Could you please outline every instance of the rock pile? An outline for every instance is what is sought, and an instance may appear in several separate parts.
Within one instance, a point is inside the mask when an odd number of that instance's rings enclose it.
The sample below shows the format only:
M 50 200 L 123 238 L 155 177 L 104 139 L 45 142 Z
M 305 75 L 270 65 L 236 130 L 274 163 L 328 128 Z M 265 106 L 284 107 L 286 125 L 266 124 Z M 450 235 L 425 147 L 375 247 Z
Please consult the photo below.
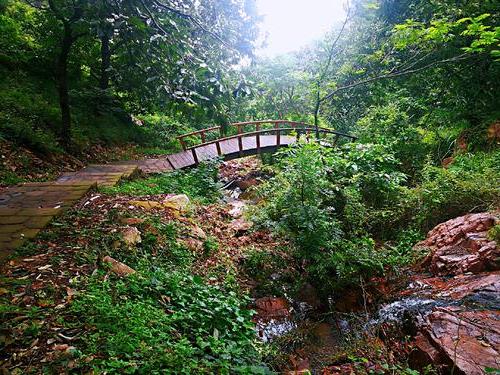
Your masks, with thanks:
M 488 213 L 480 213 L 466 215 L 440 224 L 430 231 L 426 239 L 416 246 L 428 248 L 430 252 L 420 266 L 420 271 L 430 271 L 432 277 L 417 275 L 404 294 L 446 301 L 447 305 L 434 307 L 418 325 L 418 332 L 415 338 L 416 351 L 412 353 L 411 360 L 414 367 L 422 368 L 429 363 L 433 363 L 446 373 L 452 371 L 456 374 L 478 375 L 498 371 L 500 367 L 500 277 L 499 264 L 500 250 L 498 244 L 488 237 L 488 231 L 500 222 L 495 215 Z

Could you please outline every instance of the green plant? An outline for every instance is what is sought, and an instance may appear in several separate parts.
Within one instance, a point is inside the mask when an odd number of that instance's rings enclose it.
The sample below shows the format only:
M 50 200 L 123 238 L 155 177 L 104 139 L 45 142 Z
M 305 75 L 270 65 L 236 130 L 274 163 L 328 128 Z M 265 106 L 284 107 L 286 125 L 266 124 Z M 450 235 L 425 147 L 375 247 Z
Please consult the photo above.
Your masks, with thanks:
M 282 153 L 277 174 L 260 189 L 260 193 L 265 199 L 265 204 L 257 214 L 259 222 L 286 235 L 291 236 L 298 250 L 296 256 L 306 262 L 310 281 L 325 291 L 359 283 L 361 277 L 366 277 L 383 271 L 384 261 L 375 250 L 374 243 L 367 230 L 367 213 L 370 209 L 389 203 L 397 193 L 401 183 L 405 180 L 402 174 L 396 170 L 397 162 L 389 151 L 381 145 L 347 145 L 333 152 L 313 142 L 300 144 Z
M 93 328 L 83 336 L 83 352 L 88 355 L 101 353 L 89 363 L 94 369 L 110 373 L 123 372 L 156 373 L 164 371 L 197 372 L 218 372 L 227 373 L 243 366 L 257 365 L 259 357 L 253 345 L 254 332 L 251 320 L 252 312 L 243 308 L 248 301 L 233 291 L 225 291 L 223 287 L 207 284 L 199 277 L 154 266 L 139 269 L 139 275 L 122 280 L 117 279 L 103 280 L 101 274 L 90 279 L 86 293 L 79 297 L 72 306 L 73 313 L 78 315 L 80 320 Z
M 500 224 L 498 224 L 494 226 L 488 231 L 488 238 L 492 240 L 497 242 L 497 244 L 500 244 Z
M 219 244 L 216 238 L 211 236 L 209 236 L 203 243 L 204 256 L 208 257 L 212 255 L 216 252 L 217 252 L 219 248 Z
M 199 166 L 193 169 L 176 171 L 152 176 L 147 178 L 123 182 L 115 187 L 103 189 L 104 192 L 112 194 L 149 195 L 154 194 L 186 194 L 191 198 L 201 203 L 211 203 L 217 200 L 220 196 L 220 185 L 217 181 L 218 161 L 210 161 L 199 164 Z

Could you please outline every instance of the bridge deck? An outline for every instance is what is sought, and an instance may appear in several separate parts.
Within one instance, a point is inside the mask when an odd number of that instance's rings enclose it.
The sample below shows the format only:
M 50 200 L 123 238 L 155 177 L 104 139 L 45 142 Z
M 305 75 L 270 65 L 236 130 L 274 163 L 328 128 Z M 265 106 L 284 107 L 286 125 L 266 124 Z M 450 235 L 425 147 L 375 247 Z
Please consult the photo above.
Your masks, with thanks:
M 170 162 L 175 169 L 179 169 L 196 165 L 191 149 L 176 154 L 172 154 L 167 157 Z M 226 139 L 220 142 L 220 146 L 223 157 L 227 160 L 240 157 L 238 138 Z M 216 143 L 207 145 L 203 145 L 196 147 L 196 151 L 199 161 L 202 161 L 218 157 Z M 257 147 L 256 136 L 242 136 L 242 156 L 257 155 Z M 260 147 L 262 152 L 267 152 L 276 150 L 276 135 L 260 135 Z M 280 140 L 280 146 L 286 146 L 295 142 L 297 137 L 281 135 Z

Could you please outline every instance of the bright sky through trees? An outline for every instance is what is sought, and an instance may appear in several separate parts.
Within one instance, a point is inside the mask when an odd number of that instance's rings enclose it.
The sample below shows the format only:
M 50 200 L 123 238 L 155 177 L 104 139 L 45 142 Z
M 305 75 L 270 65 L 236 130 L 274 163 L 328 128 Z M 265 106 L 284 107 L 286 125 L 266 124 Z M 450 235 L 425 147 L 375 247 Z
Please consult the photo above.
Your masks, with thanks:
M 263 55 L 272 56 L 291 51 L 296 50 L 315 39 L 319 38 L 335 24 L 343 19 L 345 12 L 343 5 L 346 0 L 257 0 L 258 12 L 265 17 L 262 24 L 263 32 L 268 33 L 267 42 L 267 46 L 257 53 Z

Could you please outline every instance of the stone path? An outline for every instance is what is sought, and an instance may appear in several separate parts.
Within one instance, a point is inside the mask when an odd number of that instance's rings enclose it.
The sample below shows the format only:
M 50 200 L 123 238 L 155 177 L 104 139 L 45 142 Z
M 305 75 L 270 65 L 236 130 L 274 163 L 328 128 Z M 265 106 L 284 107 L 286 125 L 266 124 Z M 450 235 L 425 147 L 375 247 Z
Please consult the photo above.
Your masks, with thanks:
M 76 172 L 65 173 L 57 180 L 52 182 L 32 183 L 25 183 L 7 188 L 0 196 L 0 261 L 4 260 L 16 248 L 20 246 L 28 239 L 35 237 L 41 229 L 45 227 L 54 217 L 75 204 L 90 190 L 100 186 L 113 186 L 123 179 L 127 179 L 141 172 L 148 173 L 159 173 L 168 171 L 173 169 L 166 159 L 145 159 L 147 160 L 130 161 L 104 165 L 90 165 Z

